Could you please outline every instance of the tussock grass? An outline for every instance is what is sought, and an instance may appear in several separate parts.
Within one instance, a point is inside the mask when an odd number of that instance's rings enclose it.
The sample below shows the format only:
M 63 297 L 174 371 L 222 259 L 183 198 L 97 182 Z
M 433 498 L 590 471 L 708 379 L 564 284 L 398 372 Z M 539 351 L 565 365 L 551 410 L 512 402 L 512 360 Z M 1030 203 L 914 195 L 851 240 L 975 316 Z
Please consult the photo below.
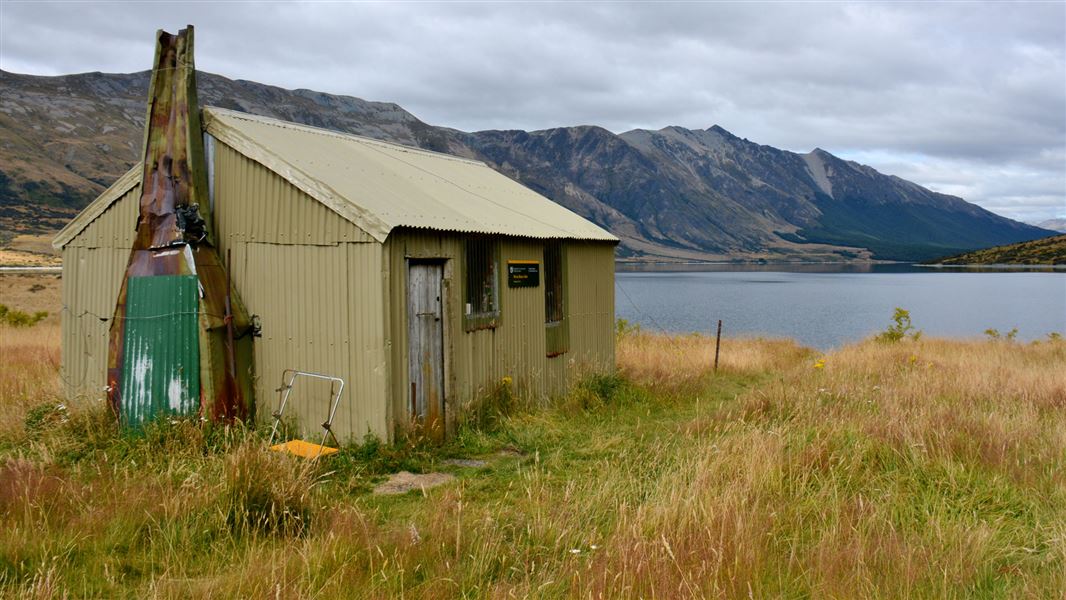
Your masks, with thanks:
M 568 396 L 544 408 L 511 397 L 465 425 L 453 441 L 436 450 L 416 441 L 389 445 L 370 439 L 327 460 L 307 462 L 265 451 L 261 432 L 181 421 L 157 423 L 137 437 L 118 432 L 103 405 L 74 406 L 62 415 L 39 407 L 57 403 L 56 348 L 38 336 L 11 337 L 3 330 L 0 394 L 0 594 L 21 597 L 81 596 L 156 598 L 282 597 L 640 597 L 657 598 L 810 597 L 1060 597 L 1066 578 L 1066 344 L 935 340 L 857 343 L 825 356 L 778 340 L 723 340 L 719 373 L 713 374 L 713 338 L 625 333 L 618 342 L 619 375 L 589 377 Z M 450 469 L 461 477 L 453 485 L 397 497 L 372 497 L 367 490 L 388 471 Z M 486 467 L 452 467 L 441 463 L 444 456 L 481 457 Z M 17 358 L 36 351 L 47 360 Z
M 261 443 L 251 441 L 236 448 L 225 460 L 225 486 L 224 501 L 226 505 L 227 522 L 234 533 L 301 534 L 310 525 L 312 510 L 311 495 L 315 480 L 315 464 L 286 454 L 263 452 Z

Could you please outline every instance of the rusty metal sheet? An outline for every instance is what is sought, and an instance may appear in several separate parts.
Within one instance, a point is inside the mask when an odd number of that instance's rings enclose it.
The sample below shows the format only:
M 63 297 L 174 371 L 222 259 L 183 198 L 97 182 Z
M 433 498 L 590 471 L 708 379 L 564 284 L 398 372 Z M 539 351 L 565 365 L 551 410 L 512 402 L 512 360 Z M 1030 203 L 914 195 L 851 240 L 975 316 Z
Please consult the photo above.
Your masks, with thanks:
M 136 427 L 163 414 L 185 416 L 196 415 L 200 405 L 200 378 L 198 321 L 199 285 L 197 277 L 190 275 L 131 277 L 128 281 L 126 303 L 127 310 L 122 368 L 122 404 L 120 412 L 124 425 Z
M 223 420 L 244 419 L 250 415 L 250 369 L 237 365 L 237 357 L 249 354 L 238 350 L 238 339 L 250 329 L 248 314 L 232 289 L 225 267 L 216 250 L 209 225 L 212 221 L 209 207 L 193 58 L 193 31 L 191 26 L 175 35 L 158 31 L 155 62 L 150 84 L 137 224 L 125 278 L 120 288 L 110 329 L 107 382 L 110 404 L 121 417 L 123 409 L 139 407 L 144 398 L 123 399 L 131 380 L 124 344 L 129 337 L 129 285 L 135 278 L 186 275 L 197 281 L 198 355 L 198 395 L 205 416 Z M 142 340 L 166 344 L 162 334 Z M 137 353 L 150 352 L 150 348 L 137 348 Z

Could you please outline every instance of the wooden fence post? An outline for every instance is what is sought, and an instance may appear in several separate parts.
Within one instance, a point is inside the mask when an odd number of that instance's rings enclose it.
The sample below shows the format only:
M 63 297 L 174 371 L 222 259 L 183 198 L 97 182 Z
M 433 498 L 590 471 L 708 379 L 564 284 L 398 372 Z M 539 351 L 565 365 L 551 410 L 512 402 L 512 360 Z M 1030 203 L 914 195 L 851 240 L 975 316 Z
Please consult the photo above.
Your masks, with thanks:
M 717 373 L 719 361 L 719 357 L 720 343 L 722 327 L 722 322 L 719 318 L 717 325 L 716 343 L 715 348 L 714 368 L 714 372 Z

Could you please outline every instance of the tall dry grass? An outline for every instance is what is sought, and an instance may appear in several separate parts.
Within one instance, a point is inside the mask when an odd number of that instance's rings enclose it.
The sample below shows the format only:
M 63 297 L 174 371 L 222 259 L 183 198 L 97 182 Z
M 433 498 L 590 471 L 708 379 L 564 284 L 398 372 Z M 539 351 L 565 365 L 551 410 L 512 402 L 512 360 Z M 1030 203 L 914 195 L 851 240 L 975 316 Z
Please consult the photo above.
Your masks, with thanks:
M 487 431 L 467 431 L 442 454 L 484 449 L 488 467 L 463 471 L 457 484 L 400 497 L 374 498 L 358 480 L 368 466 L 354 449 L 312 465 L 268 452 L 253 432 L 209 430 L 192 423 L 163 424 L 139 437 L 122 436 L 101 411 L 85 411 L 28 437 L 24 426 L 42 387 L 55 386 L 55 363 L 20 362 L 18 383 L 1 374 L 6 427 L 0 435 L 0 593 L 18 597 L 277 598 L 338 597 L 760 598 L 1062 597 L 1066 574 L 1066 344 L 926 340 L 893 344 L 864 342 L 822 357 L 790 342 L 726 339 L 718 375 L 713 374 L 713 339 L 626 334 L 617 345 L 620 379 L 604 378 L 580 387 L 581 400 L 502 416 Z M 20 348 L 45 331 L 17 340 Z M 425 468 L 446 468 L 430 458 Z
M 12 327 L 0 324 L 0 432 L 11 433 L 22 429 L 26 414 L 33 407 L 47 403 L 57 404 L 61 402 L 60 396 L 61 388 L 58 374 L 60 359 L 60 328 L 58 324 L 45 323 L 30 327 Z
M 690 387 L 700 383 L 713 373 L 715 357 L 715 338 L 698 334 L 672 335 L 636 331 L 619 335 L 616 356 L 619 372 L 633 383 L 658 389 L 676 389 Z M 793 340 L 732 337 L 722 339 L 718 350 L 719 372 L 723 374 L 739 374 L 748 375 L 786 368 L 810 355 L 811 351 L 798 345 Z
M 698 452 L 660 479 L 654 492 L 639 506 L 619 506 L 618 520 L 603 552 L 588 570 L 579 572 L 572 590 L 598 597 L 758 597 L 811 594 L 822 597 L 1060 597 L 1066 582 L 1066 343 L 1024 344 L 929 340 L 891 344 L 870 342 L 854 345 L 792 369 L 785 377 L 756 388 L 738 401 L 694 419 L 682 430 L 699 439 Z

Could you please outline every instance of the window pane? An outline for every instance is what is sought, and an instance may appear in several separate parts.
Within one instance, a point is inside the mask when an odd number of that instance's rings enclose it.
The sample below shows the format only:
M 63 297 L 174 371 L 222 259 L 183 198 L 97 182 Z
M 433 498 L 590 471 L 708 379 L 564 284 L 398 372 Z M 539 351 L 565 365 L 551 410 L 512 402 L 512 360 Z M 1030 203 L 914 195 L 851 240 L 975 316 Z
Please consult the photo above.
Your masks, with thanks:
M 466 301 L 469 305 L 471 315 L 493 313 L 497 311 L 496 267 L 496 255 L 494 242 L 490 240 L 478 239 L 467 239 L 466 244 Z
M 558 322 L 562 320 L 564 315 L 563 298 L 561 245 L 557 242 L 550 242 L 545 246 L 544 255 L 545 287 L 545 309 L 546 323 Z

